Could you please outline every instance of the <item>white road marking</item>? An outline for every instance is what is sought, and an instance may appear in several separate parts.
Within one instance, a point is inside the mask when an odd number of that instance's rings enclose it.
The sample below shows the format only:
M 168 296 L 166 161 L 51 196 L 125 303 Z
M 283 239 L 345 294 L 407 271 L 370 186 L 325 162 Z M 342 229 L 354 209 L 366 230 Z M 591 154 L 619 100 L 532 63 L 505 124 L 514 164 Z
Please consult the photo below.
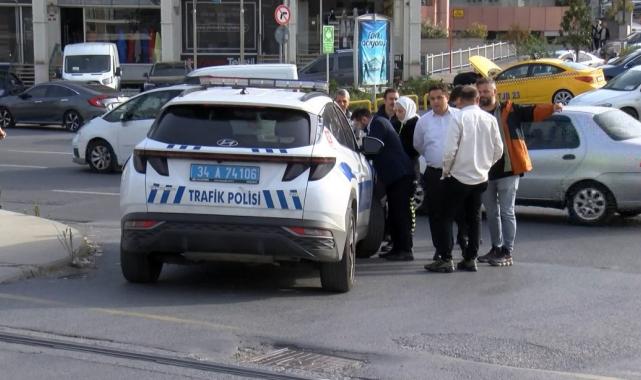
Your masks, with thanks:
M 12 152 L 17 153 L 38 154 L 47 154 L 68 155 L 72 155 L 72 153 L 70 152 L 64 152 L 44 151 L 38 151 L 22 150 L 2 149 L 1 152 Z
M 48 167 L 40 166 L 27 165 L 9 164 L 0 164 L 0 167 L 16 168 L 20 168 L 39 169 L 48 169 Z
M 118 193 L 100 192 L 84 191 L 64 190 L 63 190 L 55 189 L 50 191 L 54 192 L 63 193 L 77 194 L 96 195 L 113 196 L 117 196 L 121 195 Z

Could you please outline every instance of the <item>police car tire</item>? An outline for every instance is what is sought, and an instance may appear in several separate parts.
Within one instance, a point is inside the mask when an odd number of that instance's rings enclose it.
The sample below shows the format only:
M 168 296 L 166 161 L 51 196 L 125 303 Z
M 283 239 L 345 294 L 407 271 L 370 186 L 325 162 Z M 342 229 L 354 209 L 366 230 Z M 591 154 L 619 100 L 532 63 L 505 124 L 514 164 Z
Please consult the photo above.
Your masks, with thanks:
M 320 268 L 320 275 L 322 288 L 327 291 L 344 293 L 349 291 L 353 287 L 355 268 L 355 217 L 351 209 L 348 218 L 346 240 L 341 260 L 337 262 L 321 263 Z
M 133 283 L 153 283 L 157 281 L 162 270 L 163 262 L 153 259 L 149 254 L 129 252 L 121 248 L 120 253 L 121 271 L 126 280 Z
M 380 202 L 375 199 L 373 199 L 368 229 L 366 237 L 357 244 L 356 257 L 361 258 L 369 258 L 377 253 L 379 249 L 385 233 L 385 212 Z

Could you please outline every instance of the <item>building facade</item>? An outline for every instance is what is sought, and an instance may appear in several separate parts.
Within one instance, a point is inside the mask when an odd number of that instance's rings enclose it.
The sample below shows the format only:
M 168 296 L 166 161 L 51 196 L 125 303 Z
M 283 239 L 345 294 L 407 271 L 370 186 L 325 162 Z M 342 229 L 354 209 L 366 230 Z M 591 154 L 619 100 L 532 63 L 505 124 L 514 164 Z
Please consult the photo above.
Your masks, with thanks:
M 48 80 L 53 66 L 60 64 L 61 52 L 67 44 L 83 42 L 114 42 L 118 48 L 122 65 L 149 65 L 158 61 L 174 61 L 191 59 L 196 51 L 198 67 L 239 63 L 241 42 L 241 0 L 0 0 L 0 62 L 34 66 L 35 83 Z M 404 78 L 420 75 L 420 47 L 421 1 L 416 0 L 243 0 L 244 61 L 248 63 L 273 62 L 305 63 L 320 54 L 320 31 L 323 24 L 336 25 L 336 48 L 352 48 L 354 17 L 373 12 L 388 16 L 392 21 L 392 46 L 394 56 L 402 56 Z M 291 15 L 287 28 L 289 40 L 281 46 L 275 37 L 278 25 L 274 19 L 275 8 L 282 3 L 289 7 Z M 196 10 L 196 47 L 194 47 L 194 6 Z

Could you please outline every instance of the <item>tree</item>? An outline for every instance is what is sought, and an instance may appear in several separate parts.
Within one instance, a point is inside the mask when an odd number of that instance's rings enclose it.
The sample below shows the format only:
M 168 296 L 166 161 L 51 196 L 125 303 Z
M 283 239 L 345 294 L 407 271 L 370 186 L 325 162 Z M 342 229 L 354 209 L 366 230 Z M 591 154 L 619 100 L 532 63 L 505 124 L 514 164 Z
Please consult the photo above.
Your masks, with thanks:
M 579 50 L 583 47 L 591 47 L 591 33 L 592 29 L 591 20 L 591 11 L 586 4 L 585 0 L 569 0 L 568 3 L 569 7 L 566 11 L 562 19 L 561 25 L 561 34 L 564 45 L 571 47 L 575 52 L 577 58 L 579 55 Z

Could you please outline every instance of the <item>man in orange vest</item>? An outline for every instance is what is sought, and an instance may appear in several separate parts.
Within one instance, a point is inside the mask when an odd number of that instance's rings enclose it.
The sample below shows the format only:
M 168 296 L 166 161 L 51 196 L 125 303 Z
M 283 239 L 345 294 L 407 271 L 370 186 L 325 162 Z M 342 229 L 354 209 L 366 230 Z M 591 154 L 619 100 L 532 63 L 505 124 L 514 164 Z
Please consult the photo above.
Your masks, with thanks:
M 487 219 L 490 231 L 492 247 L 488 253 L 479 257 L 477 261 L 488 263 L 493 266 L 510 266 L 514 263 L 512 256 L 516 232 L 515 201 L 520 177 L 532 170 L 532 165 L 524 139 L 521 123 L 545 120 L 556 111 L 562 111 L 562 104 L 545 104 L 530 106 L 521 106 L 508 101 L 504 103 L 497 102 L 497 92 L 495 83 L 491 79 L 481 78 L 476 83 L 480 96 L 480 105 L 482 109 L 494 115 L 497 119 L 504 147 L 503 156 L 492 167 L 489 173 L 489 180 L 487 189 L 483 195 L 483 202 L 487 215 Z

